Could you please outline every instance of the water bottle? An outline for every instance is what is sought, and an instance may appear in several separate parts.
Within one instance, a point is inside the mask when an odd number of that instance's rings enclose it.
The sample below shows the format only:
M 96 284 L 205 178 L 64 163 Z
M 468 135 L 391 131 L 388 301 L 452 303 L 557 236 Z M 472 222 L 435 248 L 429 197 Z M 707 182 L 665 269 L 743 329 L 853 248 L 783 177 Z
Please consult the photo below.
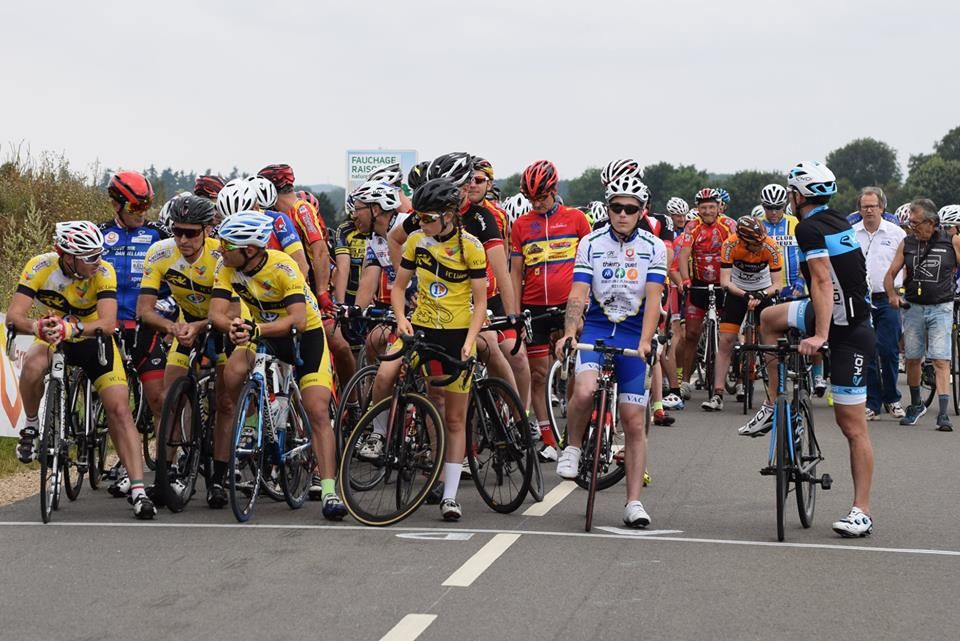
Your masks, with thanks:
M 289 408 L 289 398 L 286 394 L 278 393 L 271 400 L 269 406 L 271 421 L 274 433 L 286 430 L 286 425 Z

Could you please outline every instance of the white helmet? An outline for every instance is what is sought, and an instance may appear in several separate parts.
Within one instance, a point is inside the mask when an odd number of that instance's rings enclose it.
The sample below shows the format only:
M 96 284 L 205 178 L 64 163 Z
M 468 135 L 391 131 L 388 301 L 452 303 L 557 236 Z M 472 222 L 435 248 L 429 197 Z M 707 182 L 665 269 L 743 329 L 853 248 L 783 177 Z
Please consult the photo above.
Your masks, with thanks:
M 941 226 L 945 227 L 960 226 L 960 205 L 953 204 L 955 205 L 948 205 L 941 208 L 938 213 Z
M 898 207 L 896 211 L 895 210 L 895 215 L 899 222 L 901 226 L 907 225 L 909 222 L 909 218 L 911 202 L 907 202 Z
M 266 247 L 273 231 L 274 220 L 268 215 L 255 211 L 240 211 L 225 219 L 218 229 L 218 235 L 220 239 L 238 246 L 253 246 L 262 248 Z
M 685 217 L 686 221 L 688 222 L 699 219 L 699 214 L 698 209 L 694 208 L 689 210 Z
M 751 210 L 751 215 L 756 218 L 763 218 L 765 215 L 765 210 L 763 205 L 757 205 Z
M 385 182 L 390 184 L 399 189 L 403 179 L 403 174 L 399 163 L 392 164 L 379 167 L 370 172 L 366 178 L 366 182 Z
M 266 178 L 256 175 L 248 177 L 246 180 L 253 184 L 257 192 L 259 205 L 261 209 L 269 209 L 275 206 L 278 196 L 278 192 L 274 184 Z
M 54 238 L 55 246 L 61 253 L 77 256 L 87 256 L 97 254 L 103 251 L 104 238 L 102 232 L 96 224 L 85 220 L 60 222 L 55 225 Z
M 816 161 L 801 161 L 787 173 L 787 186 L 806 197 L 831 196 L 837 192 L 836 178 L 832 171 L 825 165 Z
M 511 225 L 522 215 L 531 210 L 532 206 L 528 199 L 522 194 L 519 193 L 514 196 L 507 198 L 502 202 L 502 206 L 508 215 L 508 219 Z
M 648 202 L 650 198 L 649 190 L 645 184 L 636 175 L 624 174 L 612 180 L 606 187 L 605 196 L 608 203 L 615 197 L 620 196 L 627 196 L 635 198 L 644 204 Z
M 384 210 L 390 211 L 398 209 L 401 205 L 399 194 L 399 190 L 391 184 L 386 182 L 381 182 L 367 181 L 358 187 L 352 194 L 354 201 L 369 204 L 378 204 Z
M 785 206 L 788 200 L 788 194 L 786 188 L 779 184 L 767 184 L 761 191 L 760 196 L 760 202 L 762 206 L 779 209 Z
M 588 207 L 594 224 L 607 221 L 609 218 L 605 202 L 599 201 L 593 201 L 589 203 Z
M 642 180 L 643 174 L 643 170 L 639 162 L 630 158 L 611 161 L 607 164 L 601 172 L 601 181 L 605 188 L 615 179 L 625 176 L 632 176 Z
M 348 193 L 345 197 L 345 202 L 344 206 L 345 212 L 348 216 L 352 216 L 355 212 L 355 201 L 352 193 Z
M 238 212 L 254 210 L 259 206 L 259 194 L 256 186 L 252 181 L 241 178 L 230 180 L 218 194 L 216 206 L 221 215 L 226 218 Z
M 685 200 L 679 197 L 671 197 L 666 204 L 666 209 L 669 215 L 685 216 L 689 211 L 689 205 Z

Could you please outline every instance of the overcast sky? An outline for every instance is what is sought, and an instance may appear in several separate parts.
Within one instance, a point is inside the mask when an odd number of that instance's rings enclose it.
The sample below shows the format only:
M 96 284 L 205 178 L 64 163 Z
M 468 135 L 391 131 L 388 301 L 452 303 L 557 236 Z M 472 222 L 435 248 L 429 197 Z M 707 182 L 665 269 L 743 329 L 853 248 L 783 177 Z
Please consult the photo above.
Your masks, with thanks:
M 800 158 L 822 159 L 830 150 L 858 137 L 871 136 L 892 144 L 904 164 L 911 153 L 927 152 L 946 131 L 960 125 L 958 29 L 960 4 L 942 1 L 722 1 L 610 2 L 603 0 L 506 1 L 214 2 L 96 2 L 31 0 L 0 5 L 4 95 L 0 104 L 0 156 L 7 158 L 11 143 L 23 141 L 34 151 L 63 152 L 74 168 L 167 166 L 187 170 L 255 170 L 270 162 L 289 162 L 301 183 L 344 183 L 346 149 L 417 149 L 422 160 L 447 151 L 464 150 L 489 158 L 503 177 L 540 158 L 552 158 L 565 178 L 618 157 L 633 156 L 645 164 L 665 160 L 725 173 L 748 168 L 785 170 Z

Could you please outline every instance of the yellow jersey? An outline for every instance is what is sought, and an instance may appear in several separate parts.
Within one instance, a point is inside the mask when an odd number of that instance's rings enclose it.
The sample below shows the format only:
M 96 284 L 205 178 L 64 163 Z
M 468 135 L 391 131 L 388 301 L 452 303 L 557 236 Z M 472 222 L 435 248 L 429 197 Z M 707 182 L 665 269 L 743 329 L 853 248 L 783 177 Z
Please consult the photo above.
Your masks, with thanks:
M 174 238 L 158 241 L 152 245 L 145 256 L 143 274 L 140 290 L 142 294 L 158 295 L 161 282 L 166 282 L 170 288 L 171 294 L 182 311 L 186 320 L 192 322 L 207 318 L 213 290 L 216 268 L 221 256 L 219 242 L 208 237 L 205 241 L 202 253 L 192 264 L 187 262 L 177 247 Z
M 418 283 L 418 303 L 411 320 L 414 325 L 442 329 L 464 329 L 469 327 L 473 313 L 472 285 L 471 279 L 486 279 L 486 254 L 482 244 L 474 235 L 461 231 L 441 241 L 418 230 L 410 234 L 404 245 L 401 266 L 416 272 Z
M 243 301 L 256 322 L 267 323 L 288 316 L 287 305 L 305 302 L 307 314 L 305 332 L 323 327 L 319 306 L 293 259 L 281 251 L 266 250 L 266 259 L 254 274 L 247 274 L 225 265 L 221 258 L 216 267 L 212 297 L 230 299 L 237 295 Z
M 97 301 L 104 299 L 117 299 L 117 281 L 114 269 L 108 262 L 101 260 L 93 276 L 80 280 L 67 275 L 61 270 L 57 253 L 51 252 L 36 256 L 28 261 L 23 270 L 16 291 L 33 299 L 41 305 L 61 315 L 73 315 L 84 321 L 97 320 Z

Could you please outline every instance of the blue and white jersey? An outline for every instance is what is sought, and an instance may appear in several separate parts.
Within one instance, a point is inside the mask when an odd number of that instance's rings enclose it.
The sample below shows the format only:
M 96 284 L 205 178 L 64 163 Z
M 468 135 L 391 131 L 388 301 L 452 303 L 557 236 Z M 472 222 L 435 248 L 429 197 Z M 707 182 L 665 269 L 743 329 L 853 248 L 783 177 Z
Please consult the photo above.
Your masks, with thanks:
M 110 263 L 116 272 L 117 280 L 118 322 L 137 319 L 136 306 L 143 274 L 144 260 L 147 252 L 153 243 L 168 237 L 167 232 L 153 222 L 148 222 L 141 227 L 130 229 L 114 221 L 99 225 L 105 239 L 104 246 L 103 259 Z M 163 287 L 160 293 L 161 298 L 169 295 L 169 288 Z
M 663 241 L 648 231 L 639 229 L 627 240 L 622 242 L 608 225 L 580 240 L 574 267 L 574 282 L 588 283 L 590 287 L 589 307 L 585 319 L 585 325 L 609 327 L 613 324 L 626 331 L 641 335 L 646 285 L 650 283 L 664 284 L 667 276 L 667 252 Z

